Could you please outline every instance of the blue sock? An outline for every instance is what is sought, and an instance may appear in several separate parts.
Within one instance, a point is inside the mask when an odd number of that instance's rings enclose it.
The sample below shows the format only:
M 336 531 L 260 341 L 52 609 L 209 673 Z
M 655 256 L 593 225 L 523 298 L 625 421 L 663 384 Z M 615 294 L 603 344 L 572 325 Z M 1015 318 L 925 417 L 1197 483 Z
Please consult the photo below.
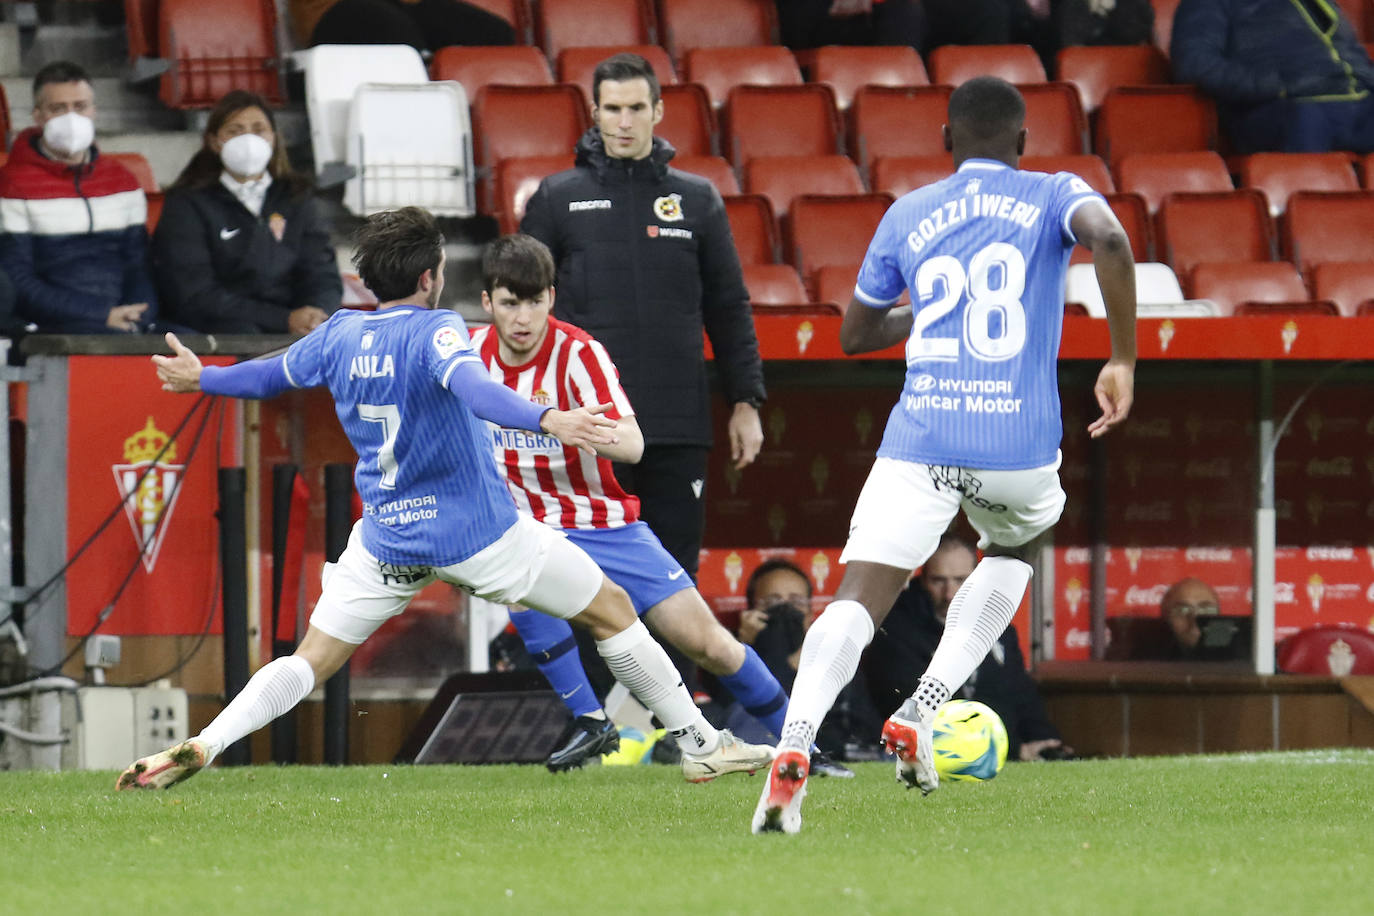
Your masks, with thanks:
M 601 704 L 592 689 L 581 663 L 571 626 L 564 620 L 535 611 L 512 611 L 509 617 L 539 669 L 574 716 L 587 715 L 601 710 Z
M 758 656 L 751 646 L 744 645 L 745 659 L 739 670 L 732 674 L 718 677 L 721 682 L 741 704 L 748 713 L 760 721 L 775 735 L 781 735 L 787 711 L 788 697 L 778 681 Z

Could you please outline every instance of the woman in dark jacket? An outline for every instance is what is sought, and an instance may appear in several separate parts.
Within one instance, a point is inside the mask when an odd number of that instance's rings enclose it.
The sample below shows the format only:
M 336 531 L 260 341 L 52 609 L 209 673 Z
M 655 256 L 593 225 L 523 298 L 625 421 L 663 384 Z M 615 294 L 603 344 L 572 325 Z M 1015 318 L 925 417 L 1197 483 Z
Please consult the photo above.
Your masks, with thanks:
M 206 333 L 307 333 L 339 307 L 342 283 L 325 220 L 306 180 L 292 171 L 276 134 L 274 116 L 264 99 L 251 92 L 236 89 L 222 98 L 209 117 L 202 146 L 170 189 L 154 236 L 153 253 L 164 318 Z

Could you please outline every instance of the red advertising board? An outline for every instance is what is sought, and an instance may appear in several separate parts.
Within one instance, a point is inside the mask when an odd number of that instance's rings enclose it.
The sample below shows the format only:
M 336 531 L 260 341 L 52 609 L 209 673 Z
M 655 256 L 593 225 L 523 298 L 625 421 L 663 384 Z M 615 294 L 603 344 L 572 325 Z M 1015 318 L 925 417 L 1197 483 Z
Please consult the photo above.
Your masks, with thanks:
M 79 356 L 67 360 L 69 390 L 66 513 L 68 558 L 84 548 L 66 575 L 68 633 L 81 636 L 92 629 L 103 609 L 114 600 L 114 608 L 100 632 L 119 635 L 197 634 L 212 616 L 211 632 L 220 632 L 218 590 L 217 467 L 236 463 L 239 436 L 238 405 L 230 400 L 212 409 L 212 399 L 163 392 L 145 356 Z M 206 360 L 221 365 L 233 360 Z

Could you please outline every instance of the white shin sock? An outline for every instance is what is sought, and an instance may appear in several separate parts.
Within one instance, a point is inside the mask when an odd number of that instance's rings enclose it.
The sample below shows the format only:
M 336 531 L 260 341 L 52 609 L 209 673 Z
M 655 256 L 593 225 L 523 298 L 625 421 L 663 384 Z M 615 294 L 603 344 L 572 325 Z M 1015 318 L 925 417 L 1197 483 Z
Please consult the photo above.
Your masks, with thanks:
M 303 657 L 293 655 L 274 659 L 256 672 L 245 687 L 211 723 L 197 737 L 208 745 L 211 759 L 218 755 L 225 747 L 257 730 L 294 707 L 310 693 L 315 683 L 313 669 Z
M 806 752 L 812 745 L 816 731 L 843 688 L 853 677 L 863 650 L 873 637 L 874 626 L 868 611 L 859 603 L 850 599 L 831 602 L 808 630 L 804 641 L 779 747 Z
M 606 639 L 597 642 L 597 649 L 615 678 L 657 716 L 685 753 L 699 755 L 711 753 L 719 744 L 719 733 L 704 718 L 684 686 L 680 675 L 662 648 L 654 639 L 641 621 L 637 620 L 630 627 Z
M 925 675 L 938 681 L 950 691 L 957 691 L 980 665 L 990 649 L 1010 623 L 1024 595 L 1032 574 L 1031 566 L 1015 557 L 991 556 L 982 560 L 955 595 L 948 610 L 944 632 Z

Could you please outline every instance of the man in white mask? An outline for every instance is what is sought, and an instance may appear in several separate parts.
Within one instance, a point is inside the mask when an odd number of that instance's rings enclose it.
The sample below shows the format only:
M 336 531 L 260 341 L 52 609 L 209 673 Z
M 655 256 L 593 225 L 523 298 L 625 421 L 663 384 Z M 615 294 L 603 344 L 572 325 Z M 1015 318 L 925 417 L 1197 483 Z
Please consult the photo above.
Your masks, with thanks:
M 95 100 L 90 79 L 81 66 L 60 60 L 43 67 L 34 78 L 34 125 L 15 139 L 8 163 L 0 172 L 0 266 L 14 283 L 17 313 L 46 333 L 126 333 L 147 330 L 156 316 L 156 298 L 147 257 L 146 198 L 135 176 L 119 162 L 101 155 L 94 143 Z

